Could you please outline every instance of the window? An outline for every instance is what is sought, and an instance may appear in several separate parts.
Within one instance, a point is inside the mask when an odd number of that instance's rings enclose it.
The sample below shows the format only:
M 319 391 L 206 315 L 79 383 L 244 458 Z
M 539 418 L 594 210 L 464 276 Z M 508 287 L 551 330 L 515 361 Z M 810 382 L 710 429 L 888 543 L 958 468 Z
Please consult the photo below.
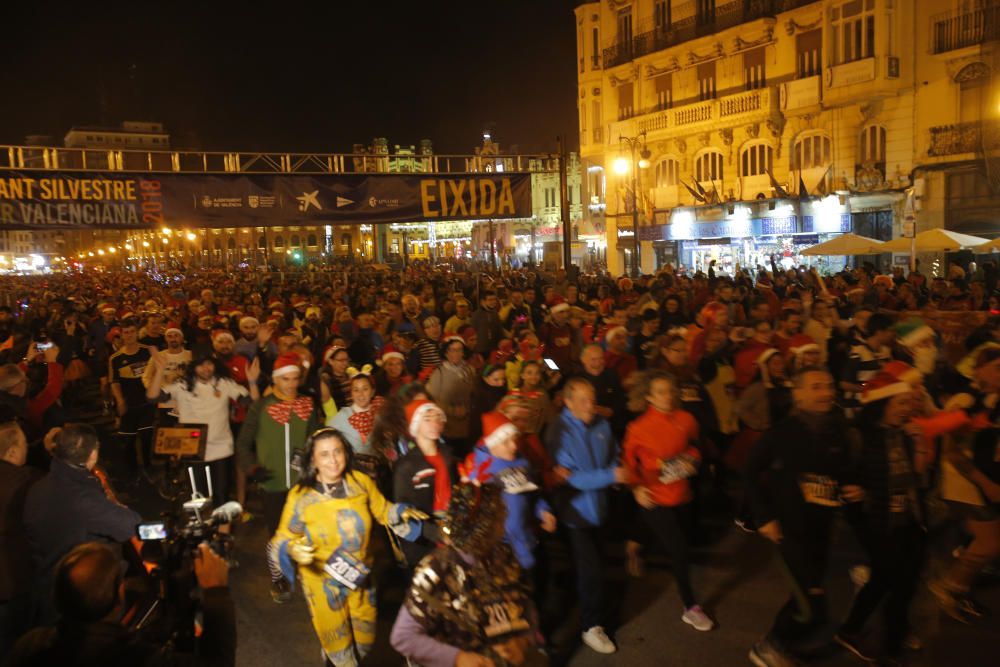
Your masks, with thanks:
M 874 56 L 875 26 L 875 0 L 851 0 L 831 9 L 831 43 L 833 47 L 833 65 L 842 64 Z
M 592 101 L 592 109 L 591 118 L 594 144 L 602 142 L 601 102 L 597 99 Z
M 656 107 L 659 111 L 671 108 L 672 104 L 672 74 L 668 73 L 655 77 L 654 82 L 654 86 L 656 94 Z
M 715 99 L 716 93 L 716 61 L 704 63 L 698 64 L 697 73 L 699 88 L 699 101 Z
M 657 32 L 665 32 L 669 29 L 671 22 L 671 12 L 669 0 L 655 0 L 654 7 L 654 24 Z
M 744 78 L 745 90 L 751 90 L 762 88 L 766 86 L 765 61 L 765 47 L 760 47 L 744 52 L 743 56 Z
M 676 186 L 678 182 L 678 176 L 679 164 L 677 160 L 672 158 L 664 158 L 657 163 L 655 169 L 655 187 L 659 188 L 664 187 Z
M 695 178 L 700 182 L 714 181 L 723 179 L 723 156 L 721 152 L 716 150 L 711 150 L 700 155 L 695 161 Z
M 796 140 L 793 152 L 793 161 L 792 168 L 797 169 L 807 169 L 828 166 L 831 162 L 831 139 L 825 134 L 818 133 L 804 136 Z
M 584 32 L 582 28 L 578 32 L 577 42 L 579 47 L 579 72 L 582 73 L 585 71 L 585 54 L 586 46 L 584 40 Z
M 601 55 L 599 36 L 599 31 L 597 27 L 592 28 L 592 45 L 591 68 L 597 70 L 600 66 L 600 53 Z
M 263 234 L 257 238 L 259 239 L 258 240 L 257 245 L 258 249 L 265 250 L 266 248 L 266 238 Z
M 989 68 L 982 63 L 977 62 L 966 66 L 960 71 L 955 78 L 959 85 L 959 121 L 964 122 L 970 122 L 979 121 L 982 117 L 984 96 L 990 73 Z
M 862 130 L 860 142 L 860 164 L 872 163 L 884 165 L 885 160 L 886 138 L 886 132 L 884 127 L 874 125 L 865 128 Z
M 816 29 L 796 34 L 796 65 L 798 78 L 804 78 L 819 75 L 821 67 L 822 37 L 822 29 Z
M 312 248 L 317 246 L 317 238 L 315 234 L 310 234 L 307 239 L 307 246 Z
M 698 25 L 702 25 L 714 23 L 715 20 L 716 4 L 715 0 L 697 0 L 696 11 L 696 21 Z
M 236 248 L 236 242 L 234 238 L 233 237 L 229 237 L 227 241 L 227 249 L 231 250 L 235 250 Z
M 619 11 L 617 16 L 618 38 L 618 43 L 630 50 L 633 36 L 633 28 L 631 7 Z
M 618 120 L 624 120 L 630 118 L 634 115 L 633 83 L 631 82 L 618 85 Z
M 301 246 L 300 239 L 301 238 L 297 235 L 293 235 L 290 240 L 290 246 L 293 247 L 297 248 Z
M 741 176 L 746 177 L 764 175 L 768 174 L 772 170 L 773 156 L 773 149 L 770 145 L 764 144 L 754 144 L 744 149 L 741 154 Z
M 282 236 L 278 235 L 273 238 L 273 244 L 275 248 L 280 248 L 284 247 L 284 240 Z

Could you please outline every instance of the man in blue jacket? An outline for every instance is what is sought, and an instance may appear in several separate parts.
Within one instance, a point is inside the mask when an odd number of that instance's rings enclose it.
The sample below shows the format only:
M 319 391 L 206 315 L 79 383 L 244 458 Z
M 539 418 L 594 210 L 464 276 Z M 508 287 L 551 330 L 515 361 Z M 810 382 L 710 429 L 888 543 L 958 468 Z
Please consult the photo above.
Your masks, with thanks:
M 618 464 L 619 452 L 608 421 L 596 415 L 595 388 L 584 378 L 576 377 L 568 380 L 564 388 L 564 409 L 547 433 L 547 445 L 557 465 L 557 471 L 566 479 L 565 492 L 560 499 L 559 516 L 568 529 L 576 572 L 583 642 L 598 653 L 613 654 L 617 647 L 606 635 L 601 619 L 603 615 L 603 571 L 600 552 L 602 538 L 601 529 L 607 517 L 607 493 L 610 486 L 628 481 L 626 470 Z

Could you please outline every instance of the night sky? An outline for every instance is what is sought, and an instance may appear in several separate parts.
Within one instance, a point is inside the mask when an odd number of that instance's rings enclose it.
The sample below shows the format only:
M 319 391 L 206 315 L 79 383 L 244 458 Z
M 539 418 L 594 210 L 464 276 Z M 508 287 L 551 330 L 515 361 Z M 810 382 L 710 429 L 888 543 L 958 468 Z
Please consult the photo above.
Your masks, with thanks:
M 436 153 L 468 153 L 479 143 L 483 128 L 491 123 L 502 146 L 517 145 L 522 152 L 555 150 L 555 136 L 562 135 L 571 150 L 577 146 L 574 0 L 486 0 L 403 2 L 368 0 L 327 0 L 321 3 L 273 2 L 181 2 L 165 0 L 124 3 L 14 2 L 4 4 L 0 70 L 0 144 L 20 144 L 28 134 L 51 135 L 60 141 L 71 125 L 117 125 L 123 120 L 162 120 L 178 149 L 348 152 L 355 143 L 369 144 L 373 136 L 387 136 L 390 146 L 432 139 Z

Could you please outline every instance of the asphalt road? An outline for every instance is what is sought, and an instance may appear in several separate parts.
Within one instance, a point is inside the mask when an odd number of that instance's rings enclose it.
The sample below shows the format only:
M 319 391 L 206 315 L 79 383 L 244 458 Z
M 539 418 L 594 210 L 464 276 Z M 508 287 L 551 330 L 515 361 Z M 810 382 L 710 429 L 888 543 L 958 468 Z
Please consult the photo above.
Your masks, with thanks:
M 771 547 L 760 538 L 737 531 L 722 512 L 715 512 L 710 520 L 710 546 L 698 551 L 698 562 L 693 571 L 695 590 L 705 609 L 718 621 L 717 629 L 703 634 L 680 622 L 681 606 L 665 559 L 650 553 L 644 578 L 630 580 L 624 573 L 621 549 L 609 548 L 608 587 L 611 602 L 609 628 L 620 650 L 612 656 L 601 656 L 579 645 L 572 595 L 572 581 L 561 545 L 553 544 L 553 583 L 557 593 L 550 598 L 547 612 L 561 623 L 553 635 L 554 663 L 583 667 L 615 665 L 642 666 L 748 665 L 747 651 L 766 632 L 788 593 Z M 301 595 L 281 606 L 270 601 L 264 555 L 266 529 L 257 521 L 240 526 L 236 537 L 240 568 L 232 573 L 231 582 L 238 613 L 239 666 L 320 665 L 320 651 Z M 967 627 L 939 614 L 923 587 L 914 607 L 915 626 L 926 647 L 921 651 L 909 653 L 913 665 L 974 667 L 999 664 L 996 654 L 1000 623 L 994 616 Z M 831 618 L 838 619 L 845 615 L 854 592 L 846 571 L 863 559 L 849 529 L 838 530 L 830 572 Z M 380 615 L 377 646 L 364 665 L 389 666 L 405 664 L 388 645 L 389 630 L 403 594 L 403 581 L 392 581 L 392 570 L 382 572 L 380 588 Z M 832 650 L 810 663 L 832 667 L 864 664 L 841 650 Z M 979 595 L 986 604 L 1000 610 L 1000 588 L 987 588 Z M 878 625 L 872 624 L 871 633 L 877 642 Z M 940 559 L 934 558 L 929 568 L 939 567 Z M 951 544 L 944 536 L 939 543 Z

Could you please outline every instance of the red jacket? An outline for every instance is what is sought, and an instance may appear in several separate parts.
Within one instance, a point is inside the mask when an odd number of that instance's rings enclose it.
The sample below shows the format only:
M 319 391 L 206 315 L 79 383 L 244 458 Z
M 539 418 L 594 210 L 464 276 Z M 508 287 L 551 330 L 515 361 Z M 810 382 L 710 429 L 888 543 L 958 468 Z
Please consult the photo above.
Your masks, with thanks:
M 643 415 L 629 424 L 626 430 L 623 449 L 623 463 L 636 483 L 650 490 L 656 504 L 662 506 L 676 506 L 692 501 L 692 492 L 687 478 L 665 483 L 661 481 L 662 465 L 684 455 L 696 463 L 702 458 L 694 443 L 700 434 L 696 419 L 688 412 L 678 409 L 668 413 L 663 413 L 650 406 Z

